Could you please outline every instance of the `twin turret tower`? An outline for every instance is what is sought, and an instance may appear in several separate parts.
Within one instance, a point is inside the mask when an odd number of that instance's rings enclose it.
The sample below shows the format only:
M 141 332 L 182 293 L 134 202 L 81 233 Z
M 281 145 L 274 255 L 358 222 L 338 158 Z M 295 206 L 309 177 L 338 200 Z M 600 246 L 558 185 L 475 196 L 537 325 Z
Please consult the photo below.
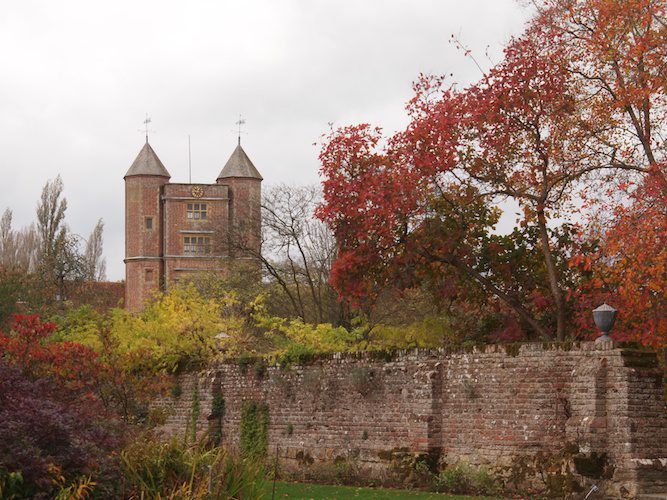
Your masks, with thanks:
M 225 272 L 231 260 L 258 260 L 261 243 L 260 203 L 262 177 L 239 143 L 222 169 L 215 184 L 190 184 L 170 183 L 170 175 L 147 140 L 124 177 L 125 185 L 125 256 L 126 276 L 125 305 L 131 311 L 139 311 L 153 290 L 164 289 L 194 273 L 205 271 Z

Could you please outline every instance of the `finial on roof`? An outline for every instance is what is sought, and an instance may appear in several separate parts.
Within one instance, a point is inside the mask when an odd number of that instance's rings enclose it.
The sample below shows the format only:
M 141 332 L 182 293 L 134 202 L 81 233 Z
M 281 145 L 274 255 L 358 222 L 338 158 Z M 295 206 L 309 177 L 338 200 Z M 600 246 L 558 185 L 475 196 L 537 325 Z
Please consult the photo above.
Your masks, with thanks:
M 148 113 L 146 113 L 146 117 L 144 121 L 143 120 L 144 128 L 142 131 L 145 133 L 145 139 L 146 143 L 150 142 L 148 141 L 149 130 L 148 126 L 150 122 L 151 124 L 151 119 L 148 115 Z
M 241 130 L 242 126 L 246 124 L 245 119 L 243 119 L 241 114 L 239 114 L 239 120 L 235 123 L 238 127 L 238 144 L 240 147 L 241 141 L 241 134 L 244 133 L 248 133 Z

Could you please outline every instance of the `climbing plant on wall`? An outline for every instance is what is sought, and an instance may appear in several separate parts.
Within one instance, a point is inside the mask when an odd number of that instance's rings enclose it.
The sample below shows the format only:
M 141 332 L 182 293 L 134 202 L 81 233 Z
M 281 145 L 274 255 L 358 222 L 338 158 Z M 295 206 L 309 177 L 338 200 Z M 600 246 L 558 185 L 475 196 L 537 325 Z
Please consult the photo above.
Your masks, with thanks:
M 265 402 L 247 401 L 242 404 L 240 426 L 240 444 L 242 452 L 248 457 L 257 459 L 265 456 L 267 451 L 268 443 L 269 407 Z
M 199 387 L 198 380 L 195 380 L 195 384 L 193 390 L 191 407 L 190 416 L 191 420 L 188 434 L 192 434 L 191 435 L 192 442 L 196 442 L 197 436 L 197 426 L 200 413 L 201 409 L 199 393 Z

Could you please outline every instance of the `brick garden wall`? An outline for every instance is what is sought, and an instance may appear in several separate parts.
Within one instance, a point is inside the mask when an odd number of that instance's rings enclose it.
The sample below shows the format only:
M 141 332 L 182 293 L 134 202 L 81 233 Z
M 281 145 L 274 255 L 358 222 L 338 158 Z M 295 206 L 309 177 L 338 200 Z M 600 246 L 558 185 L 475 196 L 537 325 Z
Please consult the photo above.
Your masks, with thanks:
M 218 432 L 224 445 L 239 446 L 242 404 L 247 401 L 265 402 L 269 409 L 268 448 L 271 455 L 277 448 L 282 467 L 302 469 L 343 460 L 352 461 L 359 466 L 381 476 L 396 468 L 396 457 L 425 456 L 449 465 L 463 462 L 495 468 L 541 457 L 565 457 L 577 473 L 576 478 L 585 488 L 595 483 L 612 496 L 667 491 L 667 422 L 664 405 L 662 379 L 654 354 L 584 343 L 575 346 L 530 344 L 510 347 L 489 346 L 480 351 L 451 353 L 441 350 L 402 351 L 391 355 L 337 355 L 321 357 L 303 365 L 281 368 L 276 366 L 223 364 L 204 372 L 179 376 L 180 395 L 155 401 L 155 406 L 167 410 L 163 433 L 181 435 L 192 430 Z M 215 395 L 225 403 L 224 414 L 219 418 L 210 416 Z

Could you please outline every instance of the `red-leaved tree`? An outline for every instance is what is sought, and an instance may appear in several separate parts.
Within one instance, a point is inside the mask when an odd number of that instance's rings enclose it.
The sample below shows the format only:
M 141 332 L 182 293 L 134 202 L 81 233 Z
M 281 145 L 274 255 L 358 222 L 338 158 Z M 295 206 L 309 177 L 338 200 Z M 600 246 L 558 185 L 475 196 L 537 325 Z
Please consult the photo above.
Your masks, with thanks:
M 661 178 L 664 142 L 658 143 L 664 124 L 665 75 L 663 6 L 651 1 L 637 1 L 634 12 L 619 1 L 555 1 L 545 3 L 522 37 L 513 40 L 505 50 L 505 58 L 474 85 L 460 92 L 444 85 L 443 78 L 421 77 L 415 88 L 415 96 L 407 106 L 411 122 L 405 131 L 385 139 L 379 130 L 366 125 L 339 129 L 330 135 L 320 154 L 325 202 L 318 214 L 333 227 L 341 249 L 331 277 L 340 294 L 357 301 L 370 297 L 388 283 L 404 287 L 420 284 L 438 274 L 450 283 L 473 284 L 514 312 L 521 322 L 542 337 L 562 339 L 571 331 L 570 312 L 576 306 L 566 301 L 577 281 L 565 264 L 572 250 L 557 221 L 570 215 L 580 193 L 603 194 L 602 184 L 614 178 L 639 178 L 649 172 Z M 520 273 L 506 273 L 508 261 L 500 258 L 499 242 L 491 231 L 498 219 L 496 203 L 510 197 L 524 209 L 520 224 L 527 234 L 515 235 L 512 267 L 532 269 L 532 279 L 518 279 Z M 536 248 L 542 264 L 534 265 Z M 582 51 L 581 43 L 591 46 Z

